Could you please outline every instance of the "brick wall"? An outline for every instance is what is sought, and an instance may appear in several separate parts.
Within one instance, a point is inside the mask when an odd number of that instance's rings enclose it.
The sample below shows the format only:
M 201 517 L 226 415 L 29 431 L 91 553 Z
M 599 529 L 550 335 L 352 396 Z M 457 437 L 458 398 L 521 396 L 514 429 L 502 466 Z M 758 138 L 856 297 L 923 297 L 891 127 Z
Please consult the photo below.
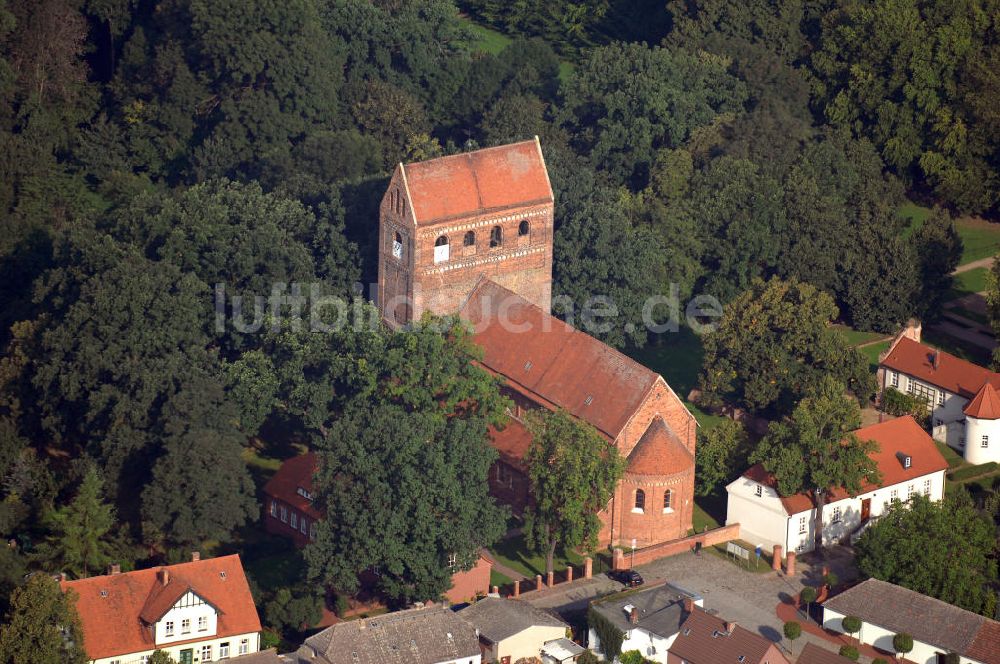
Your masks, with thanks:
M 704 547 L 711 546 L 740 538 L 740 528 L 739 524 L 732 524 L 699 534 L 635 550 L 634 565 L 645 564 L 666 557 L 692 551 L 698 541 Z M 633 559 L 631 550 L 616 549 L 614 564 L 616 569 L 624 569 L 631 566 Z M 621 555 L 616 554 L 620 551 Z
M 469 570 L 455 573 L 452 577 L 452 588 L 444 595 L 450 603 L 455 604 L 467 602 L 476 597 L 488 594 L 490 583 L 490 574 L 492 566 L 489 562 L 480 557 L 474 567 Z
M 616 442 L 623 456 L 627 456 L 644 433 L 655 415 L 659 414 L 671 429 L 682 441 L 693 456 L 695 452 L 695 441 L 697 424 L 694 418 L 661 377 L 656 382 L 645 399 L 626 426 Z

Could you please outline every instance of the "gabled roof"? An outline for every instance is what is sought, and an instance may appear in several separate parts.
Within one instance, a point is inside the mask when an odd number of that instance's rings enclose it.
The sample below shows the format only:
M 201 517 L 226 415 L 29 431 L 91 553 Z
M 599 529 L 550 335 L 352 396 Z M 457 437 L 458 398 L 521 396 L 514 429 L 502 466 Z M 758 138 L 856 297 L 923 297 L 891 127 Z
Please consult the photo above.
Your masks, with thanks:
M 522 461 L 530 446 L 532 439 L 531 433 L 523 423 L 512 417 L 501 430 L 491 426 L 489 432 L 491 443 L 505 461 L 517 467 L 522 467 Z
M 807 643 L 796 661 L 796 664 L 850 664 L 853 661 L 841 656 L 837 653 L 823 648 L 812 643 Z
M 189 588 L 218 611 L 217 636 L 222 637 L 261 631 L 261 625 L 238 554 L 215 558 L 130 572 L 61 582 L 62 590 L 73 590 L 77 595 L 76 607 L 81 619 L 85 649 L 90 660 L 149 650 L 154 647 L 152 631 L 142 620 L 143 613 L 149 616 L 159 613 L 170 597 L 180 598 Z M 169 577 L 165 586 L 157 575 L 163 569 Z
M 709 614 L 696 605 L 682 625 L 677 637 L 669 649 L 670 653 L 692 664 L 715 664 L 724 662 L 754 664 L 761 663 L 773 645 L 771 641 L 737 625 L 728 632 L 726 622 L 720 618 Z M 768 660 L 770 664 L 775 664 L 785 659 L 779 653 L 775 653 L 781 660 Z
M 511 291 L 489 280 L 482 280 L 473 291 L 460 312 L 461 317 L 474 327 L 473 339 L 484 351 L 482 363 L 488 369 L 503 376 L 516 387 L 589 423 L 613 440 L 618 436 L 659 378 L 657 374 L 598 340 L 568 325 Z
M 684 472 L 694 467 L 694 458 L 661 416 L 657 415 L 651 422 L 628 457 L 627 472 L 634 475 L 667 476 Z
M 985 382 L 975 396 L 966 406 L 963 411 L 966 415 L 980 419 L 993 420 L 1000 419 L 1000 396 L 990 382 Z
M 667 583 L 660 586 L 648 587 L 637 591 L 613 595 L 607 598 L 595 600 L 590 606 L 621 631 L 627 631 L 632 628 L 636 627 L 662 638 L 668 638 L 678 633 L 680 626 L 688 616 L 684 606 L 684 600 L 689 599 L 694 603 L 703 600 L 700 596 L 675 585 Z M 638 623 L 631 625 L 626 608 L 637 610 Z
M 278 499 L 316 520 L 322 519 L 324 515 L 321 510 L 314 506 L 312 501 L 301 495 L 298 491 L 300 487 L 312 494 L 314 490 L 313 477 L 318 466 L 318 461 L 315 453 L 310 452 L 285 460 L 278 470 L 265 486 L 263 492 L 267 495 Z
M 539 143 L 537 139 L 433 159 L 427 161 L 401 165 L 416 225 L 421 226 L 452 218 L 497 212 L 510 208 L 553 201 L 553 194 Z
M 222 613 L 216 604 L 206 599 L 194 590 L 187 579 L 181 579 L 171 576 L 166 584 L 157 583 L 150 593 L 139 615 L 140 619 L 148 625 L 153 624 L 161 619 L 175 604 L 190 591 L 200 599 L 213 607 L 218 613 Z
M 877 484 L 863 483 L 862 493 L 882 487 L 886 487 L 947 469 L 948 465 L 931 438 L 909 415 L 855 430 L 854 434 L 861 440 L 874 440 L 880 448 L 870 456 L 875 461 L 882 476 L 881 482 Z M 780 497 L 785 510 L 790 515 L 807 511 L 815 508 L 815 497 L 811 492 Z M 759 463 L 744 472 L 744 477 L 774 489 L 777 487 L 777 479 Z M 837 488 L 828 493 L 827 504 L 846 498 L 850 495 L 844 488 Z M 911 466 L 905 469 L 900 456 L 910 456 Z
M 894 584 L 875 579 L 869 579 L 826 601 L 824 607 L 844 615 L 853 615 L 868 623 L 877 625 L 893 633 L 905 632 L 913 636 L 915 640 L 989 664 L 1000 664 L 1000 623 L 936 599 Z
M 480 654 L 479 641 L 473 626 L 448 607 L 438 606 L 400 611 L 374 617 L 337 623 L 307 639 L 304 646 L 299 650 L 300 658 L 325 664 L 433 664 L 439 662 L 472 658 Z M 319 656 L 315 659 L 308 659 L 310 649 Z
M 989 382 L 995 387 L 1000 388 L 1000 375 L 985 368 L 915 341 L 906 337 L 902 337 L 879 364 L 901 373 L 906 374 L 947 391 L 968 398 L 976 394 L 985 382 Z
M 533 627 L 542 626 L 560 628 L 568 628 L 567 624 L 555 616 L 526 602 L 498 597 L 485 597 L 459 612 L 462 617 L 479 630 L 480 634 L 493 643 L 502 641 Z

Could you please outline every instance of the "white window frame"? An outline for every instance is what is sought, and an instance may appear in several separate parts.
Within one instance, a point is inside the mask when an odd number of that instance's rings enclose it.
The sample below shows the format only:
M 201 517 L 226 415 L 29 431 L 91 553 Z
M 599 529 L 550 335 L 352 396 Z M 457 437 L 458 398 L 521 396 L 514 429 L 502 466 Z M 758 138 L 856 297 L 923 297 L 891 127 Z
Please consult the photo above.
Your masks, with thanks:
M 913 485 L 912 483 L 907 485 L 907 500 L 910 500 L 916 492 L 914 484 Z
M 898 493 L 898 489 L 895 488 L 890 491 L 890 504 L 899 500 Z
M 836 506 L 832 508 L 831 521 L 832 524 L 840 523 L 842 520 L 842 510 L 840 506 Z
M 180 634 L 189 634 L 191 631 L 191 622 L 189 618 L 185 618 L 181 620 L 181 629 Z
M 931 492 L 931 487 L 932 483 L 930 478 L 924 480 L 923 485 L 923 493 L 925 496 L 929 496 Z
M 758 484 L 755 487 L 755 496 L 759 498 L 760 497 L 762 497 L 763 493 L 763 489 L 762 485 Z
M 202 645 L 200 650 L 201 656 L 200 658 L 201 662 L 209 662 L 213 661 L 212 652 L 212 644 L 206 644 Z
M 945 406 L 946 392 L 942 390 L 938 390 L 938 405 L 941 406 Z
M 450 242 L 448 237 L 444 235 L 437 237 L 433 250 L 434 254 L 433 262 L 436 264 L 446 262 L 450 259 Z M 444 240 L 444 244 L 436 244 L 443 238 Z
M 300 522 L 300 532 L 302 535 L 306 535 L 307 531 L 307 522 L 305 517 L 301 517 Z
M 208 627 L 208 620 L 207 616 L 198 616 L 198 632 L 207 631 Z
M 808 527 L 807 522 L 807 517 L 803 516 L 799 516 L 799 525 L 798 532 L 800 535 L 808 533 L 807 532 Z
M 989 447 L 989 436 L 988 434 L 984 434 L 981 438 L 981 448 L 985 449 Z
M 219 644 L 219 659 L 225 659 L 230 657 L 230 643 L 227 641 Z
M 288 510 L 284 505 L 280 505 L 280 519 L 282 523 L 287 523 L 288 517 Z
M 894 371 L 890 371 L 890 381 L 891 387 L 898 389 L 899 383 L 899 373 Z
M 298 515 L 296 511 L 292 510 L 290 516 L 290 525 L 293 530 L 296 530 L 298 527 Z
M 164 627 L 164 636 L 169 637 L 174 636 L 174 629 L 175 625 L 173 620 L 169 621 L 166 621 Z
M 241 655 L 249 654 L 249 638 L 242 638 L 239 645 L 238 654 Z
M 272 500 L 270 502 L 270 514 L 273 518 L 277 516 L 277 510 L 278 510 L 276 501 Z

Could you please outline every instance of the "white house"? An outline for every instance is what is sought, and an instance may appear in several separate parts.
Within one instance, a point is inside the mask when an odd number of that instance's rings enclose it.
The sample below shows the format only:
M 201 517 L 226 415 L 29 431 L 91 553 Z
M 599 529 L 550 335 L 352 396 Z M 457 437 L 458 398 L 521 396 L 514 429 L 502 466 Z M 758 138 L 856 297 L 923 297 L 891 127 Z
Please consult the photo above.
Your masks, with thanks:
M 1000 461 L 1000 396 L 996 393 L 1000 385 L 1000 374 L 920 343 L 920 327 L 912 324 L 897 335 L 888 349 L 880 355 L 878 377 L 881 392 L 894 389 L 926 400 L 931 413 L 933 438 L 961 452 L 967 461 L 974 464 Z
M 855 616 L 861 620 L 861 630 L 853 635 L 862 642 L 889 654 L 893 654 L 893 637 L 899 633 L 909 634 L 913 639 L 913 650 L 904 656 L 909 661 L 919 664 L 937 664 L 945 654 L 952 653 L 959 655 L 961 664 L 1000 664 L 1000 623 L 982 616 L 899 586 L 875 579 L 869 579 L 826 601 L 823 606 L 823 626 L 831 631 L 844 632 L 842 621 L 846 616 Z
M 683 623 L 691 613 L 694 606 L 703 606 L 703 599 L 698 595 L 671 584 L 663 585 L 621 595 L 615 595 L 605 600 L 597 601 L 591 605 L 591 610 L 613 625 L 624 634 L 620 652 L 637 650 L 648 660 L 665 664 L 668 660 L 668 650 L 677 637 Z M 588 633 L 588 648 L 596 653 L 601 654 L 601 644 L 597 629 L 591 624 Z
M 823 510 L 823 533 L 824 545 L 844 540 L 857 535 L 867 523 L 881 515 L 893 501 L 905 501 L 918 492 L 936 501 L 943 499 L 945 475 L 948 465 L 927 433 L 909 415 L 863 428 L 853 432 L 862 440 L 874 440 L 880 449 L 871 455 L 883 478 L 877 485 L 865 484 L 860 494 L 852 497 L 841 487 L 830 492 Z M 767 548 L 779 543 L 785 551 L 805 552 L 814 549 L 814 524 L 816 504 L 812 493 L 800 493 L 789 496 L 780 496 L 776 488 L 778 481 L 758 463 L 728 485 L 727 524 L 740 523 L 742 539 Z
M 155 650 L 165 650 L 178 664 L 190 664 L 219 661 L 259 652 L 260 622 L 238 554 L 203 560 L 195 553 L 191 562 L 123 573 L 114 565 L 110 574 L 73 581 L 61 580 L 62 590 L 75 592 L 77 610 L 80 616 L 87 656 L 93 664 L 144 664 Z
M 523 659 L 540 658 L 545 645 L 565 637 L 569 626 L 556 616 L 523 601 L 490 596 L 480 600 L 460 611 L 460 615 L 478 631 L 480 643 L 483 647 L 485 661 L 507 664 Z M 553 647 L 551 652 L 556 652 L 557 648 Z
M 296 653 L 296 660 L 304 664 L 481 664 L 482 658 L 479 636 L 476 629 L 458 613 L 445 606 L 410 609 L 367 618 L 336 623 L 308 638 Z

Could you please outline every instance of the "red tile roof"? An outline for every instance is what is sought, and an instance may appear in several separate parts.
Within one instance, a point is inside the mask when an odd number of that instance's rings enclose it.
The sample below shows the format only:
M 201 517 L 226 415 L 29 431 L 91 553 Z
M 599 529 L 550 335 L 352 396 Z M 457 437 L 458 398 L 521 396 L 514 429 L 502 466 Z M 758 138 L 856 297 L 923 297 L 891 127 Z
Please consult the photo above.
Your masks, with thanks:
M 985 618 L 971 645 L 965 653 L 966 657 L 989 664 L 1000 664 L 1000 622 Z
M 483 364 L 490 370 L 502 375 L 516 387 L 589 423 L 613 440 L 618 436 L 659 378 L 657 374 L 594 338 L 566 324 L 523 298 L 491 281 L 484 280 L 473 290 L 460 315 L 474 327 L 474 340 L 484 351 Z
M 859 429 L 853 433 L 861 440 L 874 440 L 880 448 L 870 456 L 875 460 L 883 480 L 877 485 L 865 483 L 862 487 L 862 493 L 882 487 L 889 486 L 947 469 L 948 465 L 931 438 L 909 415 Z M 815 508 L 815 501 L 812 492 L 780 497 L 787 514 L 796 514 Z M 761 464 L 757 464 L 746 471 L 742 476 L 775 489 L 777 485 L 776 478 L 765 470 Z M 830 492 L 827 502 L 841 500 L 850 496 L 844 488 L 836 488 Z M 911 457 L 911 468 L 904 468 L 898 453 Z
M 418 226 L 450 218 L 494 212 L 509 208 L 553 201 L 553 194 L 539 144 L 536 139 L 527 141 L 409 164 L 402 167 L 415 221 Z
M 503 459 L 521 468 L 521 462 L 527 452 L 532 440 L 532 436 L 529 430 L 518 420 L 511 418 L 502 430 L 492 427 L 489 430 L 492 446 L 497 449 Z
M 696 605 L 682 625 L 681 630 L 668 650 L 672 655 L 692 664 L 744 663 L 749 664 L 760 664 L 770 655 L 774 658 L 766 660 L 771 664 L 788 661 L 776 650 L 772 650 L 774 644 L 769 640 L 738 625 L 728 632 L 726 621 L 716 616 L 709 614 Z
M 275 498 L 287 504 L 315 520 L 323 519 L 324 514 L 309 500 L 297 492 L 300 487 L 311 494 L 314 492 L 313 479 L 317 466 L 317 457 L 314 453 L 310 452 L 305 454 L 286 460 L 265 486 L 263 492 L 267 495 Z
M 655 416 L 629 455 L 628 459 L 627 472 L 634 475 L 668 476 L 684 472 L 694 467 L 694 459 L 685 446 L 660 416 Z
M 985 382 L 976 395 L 966 406 L 963 412 L 967 415 L 975 418 L 991 420 L 1000 419 L 1000 396 L 995 389 L 989 382 Z
M 995 388 L 1000 388 L 1000 375 L 980 366 L 904 337 L 896 345 L 880 363 L 881 365 L 911 376 L 952 393 L 968 398 L 976 394 L 985 382 L 990 382 Z M 935 367 L 935 355 L 938 360 Z
M 238 554 L 221 557 L 112 575 L 94 577 L 61 583 L 63 591 L 71 589 L 77 594 L 76 607 L 81 619 L 84 636 L 84 646 L 89 659 L 98 659 L 154 649 L 152 629 L 142 621 L 141 615 L 163 615 L 170 606 L 162 607 L 168 597 L 176 597 L 178 589 L 189 589 L 218 610 L 217 636 L 222 637 L 261 631 L 261 625 Z M 159 570 L 166 570 L 169 576 L 168 585 L 164 587 L 158 577 Z

